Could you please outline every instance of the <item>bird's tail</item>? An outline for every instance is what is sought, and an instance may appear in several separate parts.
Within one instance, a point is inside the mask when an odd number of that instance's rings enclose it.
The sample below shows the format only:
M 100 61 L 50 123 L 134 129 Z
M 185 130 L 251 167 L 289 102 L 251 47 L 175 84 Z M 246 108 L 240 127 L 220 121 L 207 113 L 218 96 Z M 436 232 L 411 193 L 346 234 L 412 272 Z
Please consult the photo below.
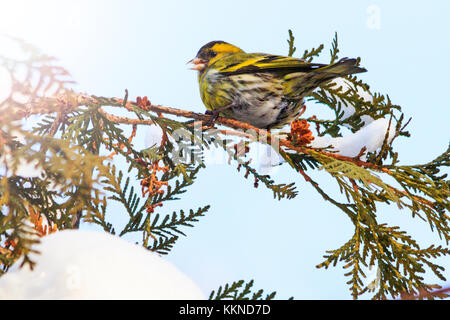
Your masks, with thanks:
M 352 59 L 344 58 L 333 64 L 317 69 L 315 72 L 329 74 L 331 77 L 331 75 L 335 75 L 339 77 L 358 73 L 366 72 L 367 70 L 364 68 L 357 66 L 357 59 Z
M 344 58 L 333 64 L 325 65 L 306 73 L 292 73 L 285 77 L 286 83 L 285 90 L 286 90 L 285 94 L 291 97 L 299 98 L 307 95 L 319 86 L 336 78 L 368 71 L 364 68 L 357 66 L 357 59 L 352 59 Z

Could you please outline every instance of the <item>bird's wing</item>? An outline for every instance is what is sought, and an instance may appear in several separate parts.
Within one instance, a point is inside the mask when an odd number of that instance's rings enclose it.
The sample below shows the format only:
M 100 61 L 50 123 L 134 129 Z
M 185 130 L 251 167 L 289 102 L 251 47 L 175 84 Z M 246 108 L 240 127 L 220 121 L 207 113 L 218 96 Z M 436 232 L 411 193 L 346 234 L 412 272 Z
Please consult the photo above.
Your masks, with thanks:
M 308 63 L 300 59 L 289 57 L 264 54 L 240 54 L 234 57 L 230 57 L 229 63 L 223 63 L 219 70 L 219 74 L 228 75 L 263 72 L 278 72 L 282 73 L 303 72 L 309 72 L 328 66 L 324 64 Z

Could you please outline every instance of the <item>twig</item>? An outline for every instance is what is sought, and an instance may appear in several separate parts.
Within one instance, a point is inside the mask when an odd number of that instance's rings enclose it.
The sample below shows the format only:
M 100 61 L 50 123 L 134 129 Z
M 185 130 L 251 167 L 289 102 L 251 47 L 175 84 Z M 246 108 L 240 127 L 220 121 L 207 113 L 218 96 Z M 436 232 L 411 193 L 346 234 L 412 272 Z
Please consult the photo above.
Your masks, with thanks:
M 123 100 L 115 98 L 99 98 L 76 93 L 75 98 L 67 99 L 55 98 L 49 112 L 55 112 L 57 109 L 54 104 L 59 102 L 63 108 L 67 100 L 76 101 L 76 106 L 72 106 L 73 109 L 78 106 L 95 104 L 99 105 L 99 112 L 109 120 L 113 122 L 134 125 L 153 125 L 154 121 L 147 119 L 134 119 L 112 115 L 104 111 L 101 106 L 123 107 Z M 315 152 L 334 159 L 350 162 L 362 167 L 390 174 L 388 169 L 376 164 L 333 153 L 306 147 L 300 147 L 294 146 L 289 140 L 278 138 L 279 145 L 303 154 L 310 154 L 310 152 Z M 174 115 L 180 117 L 188 118 L 206 122 L 210 120 L 210 116 L 185 110 L 157 105 L 150 104 L 144 108 L 147 111 Z M 255 127 L 247 123 L 228 118 L 218 117 L 216 123 L 236 129 L 244 130 L 256 133 L 256 137 L 263 137 L 269 144 L 273 138 L 269 131 Z M 140 108 L 136 102 L 127 101 L 127 110 L 131 111 L 133 107 Z M 47 113 L 40 103 L 38 108 L 28 108 L 37 113 Z

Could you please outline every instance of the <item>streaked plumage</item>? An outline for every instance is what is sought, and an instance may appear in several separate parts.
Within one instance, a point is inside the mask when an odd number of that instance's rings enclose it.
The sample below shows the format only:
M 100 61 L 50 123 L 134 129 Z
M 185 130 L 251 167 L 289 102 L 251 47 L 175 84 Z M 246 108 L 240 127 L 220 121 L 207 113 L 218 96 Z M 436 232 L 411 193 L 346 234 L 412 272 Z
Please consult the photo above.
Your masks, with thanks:
M 202 47 L 192 61 L 195 65 L 192 69 L 199 71 L 198 77 L 201 97 L 207 109 L 212 111 L 229 107 L 228 109 L 221 111 L 221 115 L 248 123 L 259 128 L 277 128 L 291 122 L 297 115 L 303 105 L 303 98 L 320 85 L 335 78 L 347 75 L 367 71 L 364 69 L 356 66 L 356 59 L 342 59 L 338 62 L 331 65 L 308 63 L 296 58 L 259 53 L 248 54 L 237 47 L 222 41 L 213 41 Z

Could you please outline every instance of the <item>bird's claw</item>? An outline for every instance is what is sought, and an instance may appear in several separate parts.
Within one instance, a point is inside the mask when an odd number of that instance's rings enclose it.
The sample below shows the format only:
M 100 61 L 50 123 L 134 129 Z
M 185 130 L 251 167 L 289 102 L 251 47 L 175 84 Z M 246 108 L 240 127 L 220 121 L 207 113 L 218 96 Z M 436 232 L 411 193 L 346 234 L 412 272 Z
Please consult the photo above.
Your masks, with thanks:
M 209 128 L 213 128 L 215 124 L 215 122 L 219 116 L 220 112 L 220 110 L 216 110 L 212 111 L 211 110 L 207 110 L 205 113 L 206 115 L 210 115 L 211 116 L 209 120 L 207 120 L 206 125 Z
M 207 122 L 207 126 L 210 128 L 214 127 L 215 122 L 219 116 L 221 112 L 222 112 L 236 105 L 233 103 L 231 103 L 223 107 L 213 110 L 206 110 L 205 113 L 206 115 L 210 115 L 211 117 Z

